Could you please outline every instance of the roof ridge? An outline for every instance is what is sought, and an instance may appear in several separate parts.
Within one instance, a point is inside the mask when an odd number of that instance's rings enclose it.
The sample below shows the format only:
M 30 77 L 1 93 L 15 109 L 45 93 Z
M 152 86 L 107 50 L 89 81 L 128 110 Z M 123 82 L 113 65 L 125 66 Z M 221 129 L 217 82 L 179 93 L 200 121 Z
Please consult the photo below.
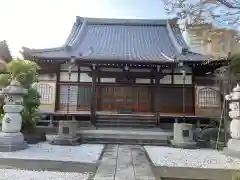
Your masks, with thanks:
M 138 18 L 134 19 L 114 18 L 100 18 L 84 17 L 76 16 L 76 22 L 84 22 L 82 21 L 87 20 L 88 24 L 121 24 L 138 25 L 145 25 L 143 24 L 150 25 L 166 25 L 167 21 L 173 21 L 173 19 L 136 19 Z
M 85 30 L 88 23 L 87 24 L 87 20 L 84 19 L 82 23 L 78 25 L 75 33 L 73 37 L 69 43 L 68 42 L 68 46 L 74 46 L 78 41 L 79 43 L 80 38 L 81 40 L 84 32 L 84 30 Z
M 181 42 L 178 41 L 184 41 L 185 43 L 185 40 L 184 40 L 182 35 L 180 35 L 180 37 L 178 33 L 178 38 L 177 37 L 176 31 L 174 32 L 173 28 L 179 28 L 179 26 L 177 27 L 172 25 L 171 22 L 167 22 L 166 27 L 166 28 L 168 32 L 168 34 L 174 46 L 178 52 L 180 54 L 184 54 L 182 53 L 186 51 L 187 50 L 188 52 L 189 48 L 190 47 L 184 46 L 186 45 Z

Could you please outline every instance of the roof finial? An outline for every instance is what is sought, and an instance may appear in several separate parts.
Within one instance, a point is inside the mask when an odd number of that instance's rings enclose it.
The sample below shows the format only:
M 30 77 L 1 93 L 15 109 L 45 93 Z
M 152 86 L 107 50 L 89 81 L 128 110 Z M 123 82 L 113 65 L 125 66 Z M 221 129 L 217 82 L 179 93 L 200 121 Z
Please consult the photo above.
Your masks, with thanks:
M 82 19 L 80 16 L 76 16 L 76 22 L 75 20 L 76 25 L 80 25 L 82 20 Z

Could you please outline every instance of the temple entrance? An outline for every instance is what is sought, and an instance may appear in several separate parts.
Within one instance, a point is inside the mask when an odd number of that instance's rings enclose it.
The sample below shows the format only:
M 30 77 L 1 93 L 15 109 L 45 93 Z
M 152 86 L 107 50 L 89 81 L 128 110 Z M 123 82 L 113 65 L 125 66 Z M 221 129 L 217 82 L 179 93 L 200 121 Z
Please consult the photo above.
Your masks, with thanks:
M 142 87 L 122 86 L 115 86 L 113 87 L 102 87 L 100 93 L 101 93 L 100 97 L 100 105 L 99 109 L 102 111 L 106 111 L 123 112 L 121 113 L 128 112 L 150 112 L 151 99 L 149 87 Z

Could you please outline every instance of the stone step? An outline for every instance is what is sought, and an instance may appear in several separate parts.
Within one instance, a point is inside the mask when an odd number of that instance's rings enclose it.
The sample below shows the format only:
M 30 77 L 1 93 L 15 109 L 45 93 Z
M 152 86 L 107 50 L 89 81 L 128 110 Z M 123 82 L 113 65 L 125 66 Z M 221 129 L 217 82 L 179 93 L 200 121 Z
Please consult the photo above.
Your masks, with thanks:
M 125 139 L 117 138 L 119 139 L 111 138 L 85 138 L 81 140 L 81 143 L 96 144 L 116 144 L 133 145 L 144 145 L 161 146 L 168 146 L 170 145 L 168 140 L 156 140 L 150 139 L 152 140 L 144 139 Z
M 129 122 L 144 123 L 154 123 L 157 121 L 155 120 L 146 120 L 132 119 L 97 119 L 98 122 L 114 122 L 112 123 L 117 122 L 115 123 L 119 122 L 123 122 L 128 123 Z
M 124 127 L 139 128 L 151 128 L 156 127 L 156 125 L 152 123 L 146 124 L 148 123 L 143 124 L 135 123 L 119 123 L 107 122 L 101 123 L 97 122 L 96 125 L 96 126 L 100 128 L 101 127 Z
M 109 115 L 97 115 L 96 120 L 96 126 L 99 127 L 123 127 L 140 128 L 149 128 L 156 127 L 156 120 L 155 116 L 148 116 L 133 114 L 111 114 Z
M 96 115 L 97 119 L 132 119 L 147 120 L 154 120 L 157 118 L 154 116 L 147 116 L 131 115 L 97 115 L 97 117 Z

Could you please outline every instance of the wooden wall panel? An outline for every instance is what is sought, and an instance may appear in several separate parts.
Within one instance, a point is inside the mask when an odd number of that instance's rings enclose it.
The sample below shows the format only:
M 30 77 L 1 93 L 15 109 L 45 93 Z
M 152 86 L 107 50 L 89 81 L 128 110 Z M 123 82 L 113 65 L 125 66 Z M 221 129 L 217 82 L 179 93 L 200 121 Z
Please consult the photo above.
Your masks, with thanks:
M 41 103 L 39 108 L 41 112 L 55 112 L 55 108 L 56 86 L 56 82 L 54 81 L 43 81 L 43 80 L 39 82 L 37 86 L 37 89 L 41 97 L 40 100 Z
M 75 85 L 60 85 L 60 99 L 59 110 L 62 111 L 66 111 L 67 109 L 68 104 L 69 104 L 69 111 L 77 111 L 86 110 L 90 110 L 91 92 L 91 86 Z M 68 89 L 70 87 L 69 95 L 68 93 Z M 69 98 L 68 98 L 68 94 L 69 96 Z M 68 99 L 69 99 L 69 101 L 68 103 Z
M 193 92 L 194 88 L 192 87 L 185 87 L 184 89 L 185 99 L 184 97 L 185 107 L 185 111 L 184 113 L 183 102 L 183 88 L 181 87 L 176 87 L 168 86 L 170 87 L 165 86 L 167 87 L 160 87 L 159 99 L 158 99 L 160 106 L 160 110 L 159 108 L 160 113 L 171 113 L 175 114 L 180 113 L 194 114 L 194 101 Z
M 99 110 L 104 111 L 113 111 L 117 112 L 122 110 L 124 109 L 128 109 L 132 111 L 133 112 L 150 112 L 151 100 L 150 92 L 148 87 L 142 87 L 122 86 L 110 86 L 106 87 L 101 87 L 100 90 L 100 94 L 99 98 L 100 98 L 99 106 Z
M 56 74 L 46 73 L 44 74 L 39 74 L 39 78 L 38 76 L 39 82 L 37 86 L 37 90 L 39 93 L 41 97 L 40 100 L 41 103 L 39 108 L 41 112 L 55 112 L 55 104 L 56 98 L 55 100 L 56 94 Z

